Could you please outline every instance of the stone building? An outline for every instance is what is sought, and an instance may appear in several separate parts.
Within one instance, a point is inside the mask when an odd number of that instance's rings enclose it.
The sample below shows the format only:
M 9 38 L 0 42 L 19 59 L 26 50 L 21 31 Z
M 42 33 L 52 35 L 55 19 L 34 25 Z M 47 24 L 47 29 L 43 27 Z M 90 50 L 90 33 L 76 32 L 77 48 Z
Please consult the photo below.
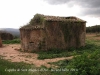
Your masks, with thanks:
M 9 32 L 0 31 L 1 39 L 4 40 L 13 40 L 13 38 L 14 38 L 12 34 L 8 33 Z
M 28 24 L 20 28 L 21 45 L 21 47 L 23 51 L 27 51 L 29 52 L 33 51 L 48 50 L 52 48 L 61 49 L 67 49 L 71 47 L 73 47 L 77 48 L 83 46 L 85 46 L 85 41 L 86 25 L 86 21 L 85 21 L 73 16 L 69 17 L 65 17 L 53 16 L 49 16 L 38 14 L 36 14 L 31 20 Z
M 2 41 L 0 36 L 0 47 L 2 47 Z

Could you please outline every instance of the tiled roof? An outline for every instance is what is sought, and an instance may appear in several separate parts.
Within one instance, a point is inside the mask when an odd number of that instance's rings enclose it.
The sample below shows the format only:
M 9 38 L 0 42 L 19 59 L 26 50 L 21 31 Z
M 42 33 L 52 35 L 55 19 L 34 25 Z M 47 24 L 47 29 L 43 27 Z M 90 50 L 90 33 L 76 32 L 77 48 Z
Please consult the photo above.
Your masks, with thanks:
M 79 18 L 74 16 L 70 16 L 71 17 L 47 16 L 47 15 L 42 15 L 46 21 L 47 20 L 47 21 L 71 21 L 72 22 L 73 21 L 73 22 L 87 22 Z M 40 14 L 41 15 L 41 14 Z
M 63 22 L 65 21 L 68 22 L 66 21 L 71 22 L 87 22 L 83 20 L 74 16 L 66 17 L 53 16 L 51 16 L 39 14 L 40 15 L 45 19 L 43 20 L 50 21 L 63 21 Z M 36 26 L 32 25 L 26 25 L 20 28 L 21 29 L 28 29 L 26 30 L 30 29 L 28 30 L 33 29 L 43 29 L 45 28 L 40 25 L 34 25 Z
M 38 25 L 35 26 L 31 25 L 26 25 L 20 28 L 21 29 L 31 30 L 34 29 L 44 29 L 44 26 Z

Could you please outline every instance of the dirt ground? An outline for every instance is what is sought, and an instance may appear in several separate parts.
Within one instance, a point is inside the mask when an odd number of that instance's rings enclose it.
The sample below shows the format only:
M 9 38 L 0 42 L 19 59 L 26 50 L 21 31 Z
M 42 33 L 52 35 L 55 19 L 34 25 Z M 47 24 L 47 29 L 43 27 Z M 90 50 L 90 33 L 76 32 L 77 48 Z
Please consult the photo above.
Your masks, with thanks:
M 86 39 L 87 38 L 91 40 L 100 40 L 100 34 L 92 33 L 87 33 L 86 35 Z
M 57 58 L 49 59 L 41 60 L 37 59 L 38 55 L 39 54 L 31 53 L 27 53 L 18 51 L 18 49 L 22 48 L 20 46 L 20 44 L 4 44 L 6 45 L 2 45 L 4 46 L 0 48 L 0 56 L 3 56 L 3 60 L 4 59 L 14 62 L 23 62 L 31 64 L 33 64 L 37 67 L 39 67 L 43 65 L 47 67 L 55 66 L 53 65 L 48 64 L 48 62 L 56 62 L 60 60 L 68 59 L 72 59 L 73 57 L 74 56 L 67 57 Z M 100 36 L 99 36 L 95 34 L 86 34 L 86 38 L 93 40 L 95 39 L 96 40 L 100 40 Z
M 39 67 L 43 65 L 47 67 L 51 67 L 55 65 L 51 65 L 47 63 L 49 62 L 56 62 L 60 60 L 68 59 L 72 59 L 73 57 L 74 56 L 66 57 L 59 58 L 49 59 L 41 60 L 37 59 L 38 55 L 39 54 L 31 53 L 27 53 L 18 51 L 19 48 L 20 50 L 20 44 L 9 44 L 7 45 L 8 44 L 3 45 L 2 49 L 1 47 L 0 49 L 0 55 L 4 57 L 2 58 L 13 62 L 23 62 L 31 64 L 33 64 L 37 67 Z

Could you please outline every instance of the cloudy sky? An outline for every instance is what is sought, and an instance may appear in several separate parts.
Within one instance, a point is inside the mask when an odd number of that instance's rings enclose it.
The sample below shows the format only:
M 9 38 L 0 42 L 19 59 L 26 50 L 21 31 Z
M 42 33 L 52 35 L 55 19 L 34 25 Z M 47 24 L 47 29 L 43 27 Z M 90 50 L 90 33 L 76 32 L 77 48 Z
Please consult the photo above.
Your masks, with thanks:
M 82 19 L 87 21 L 87 25 L 85 26 L 91 26 L 99 24 L 100 26 L 100 0 L 0 0 L 0 28 L 19 28 L 24 25 L 28 23 L 33 16 L 37 13 L 43 14 L 45 15 L 62 16 L 76 16 Z

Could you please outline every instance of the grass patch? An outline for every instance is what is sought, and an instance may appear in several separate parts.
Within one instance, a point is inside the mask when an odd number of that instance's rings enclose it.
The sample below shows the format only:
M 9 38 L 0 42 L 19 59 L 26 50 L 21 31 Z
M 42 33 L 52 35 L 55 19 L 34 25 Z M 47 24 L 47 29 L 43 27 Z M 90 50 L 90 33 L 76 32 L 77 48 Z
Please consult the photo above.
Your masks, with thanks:
M 67 66 L 70 60 L 61 60 L 57 62 L 50 62 L 47 64 L 51 64 L 52 66 L 52 64 L 56 66 L 58 66 L 58 68 L 62 68 L 61 67 L 65 68 L 65 66 Z
M 14 39 L 12 40 L 3 40 L 3 44 L 20 44 L 20 39 Z
M 27 64 L 22 62 L 9 62 L 11 61 L 4 60 L 2 56 L 0 56 L 0 75 L 53 75 L 51 71 L 45 67 L 42 67 L 44 66 L 37 68 L 39 67 L 35 67 L 35 66 L 31 64 Z M 46 71 L 47 70 L 49 71 Z
M 64 50 L 52 49 L 48 51 L 45 51 L 37 52 L 39 55 L 39 57 L 37 58 L 41 59 L 45 59 L 52 58 L 61 57 L 74 56 L 76 56 L 71 60 L 62 60 L 57 62 L 51 63 L 48 64 L 52 64 L 58 66 L 57 68 L 47 68 L 44 66 L 38 68 L 31 64 L 31 65 L 23 63 L 17 63 L 11 62 L 4 60 L 2 56 L 0 56 L 0 75 L 100 75 L 100 71 L 99 73 L 100 69 L 100 41 L 98 40 L 99 41 L 88 39 L 86 39 L 86 45 L 85 47 L 81 47 L 77 49 L 71 48 L 68 50 Z M 49 71 L 35 71 L 37 72 L 29 71 L 24 71 L 20 69 L 46 69 Z M 10 71 L 5 71 L 5 69 L 19 69 L 22 71 L 15 72 L 17 71 L 8 72 Z M 78 56 L 75 55 L 80 55 Z
M 69 51 L 55 49 L 51 49 L 47 51 L 43 51 L 37 52 L 39 54 L 38 59 L 49 59 L 59 57 L 65 56 L 63 57 L 69 56 L 69 54 L 65 54 Z
M 12 62 L 2 59 L 3 57 L 0 56 L 0 75 L 64 75 L 63 71 L 62 74 L 60 71 L 56 71 L 51 68 L 47 68 L 44 66 L 39 67 L 35 67 L 35 66 L 31 64 L 27 64 L 22 62 L 18 63 L 16 62 Z
M 32 65 L 27 64 L 20 62 L 22 63 L 17 63 L 15 62 L 13 63 L 6 60 L 2 59 L 2 57 L 0 57 L 0 75 L 28 75 L 30 73 L 24 70 L 27 69 L 29 69 Z
M 85 52 L 91 53 L 96 50 L 99 50 L 100 48 L 100 46 L 99 46 L 93 43 L 97 41 L 94 41 L 86 40 L 86 46 L 85 47 L 81 47 L 76 49 L 75 48 L 71 48 L 67 50 L 55 49 L 51 49 L 47 51 L 43 51 L 37 52 L 39 54 L 38 59 L 48 59 L 60 57 L 66 57 L 76 55 L 80 55 L 84 53 Z
M 100 71 L 99 73 L 100 69 L 100 50 L 95 50 L 95 51 L 91 53 L 85 52 L 79 56 L 75 56 L 72 60 L 63 60 L 56 62 L 50 63 L 48 64 L 53 64 L 54 65 L 59 67 L 56 69 L 66 69 L 67 70 L 66 73 L 68 75 L 81 75 L 79 74 L 84 75 L 100 75 Z

